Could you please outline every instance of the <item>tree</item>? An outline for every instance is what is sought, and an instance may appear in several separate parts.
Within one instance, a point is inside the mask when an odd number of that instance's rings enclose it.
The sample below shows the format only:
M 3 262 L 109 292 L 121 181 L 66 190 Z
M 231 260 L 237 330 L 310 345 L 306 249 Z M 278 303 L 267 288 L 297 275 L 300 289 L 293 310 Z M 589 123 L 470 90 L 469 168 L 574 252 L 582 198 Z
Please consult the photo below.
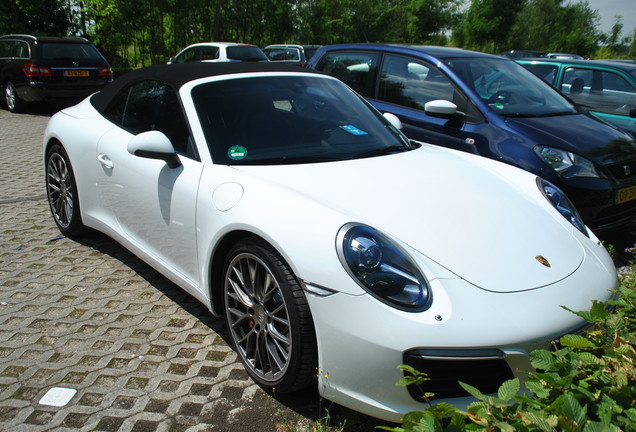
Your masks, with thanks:
M 515 49 L 529 49 L 559 52 L 569 52 L 589 56 L 594 52 L 599 36 L 597 29 L 599 19 L 598 12 L 591 9 L 586 1 L 564 4 L 564 0 L 528 0 L 527 4 L 519 13 L 510 33 L 508 47 Z
M 410 0 L 405 8 L 407 12 L 407 40 L 404 42 L 415 43 L 446 43 L 445 32 L 452 29 L 459 19 L 458 9 L 462 2 L 461 0 Z
M 38 35 L 55 36 L 68 36 L 70 27 L 70 10 L 66 1 L 62 0 L 2 0 L 0 3 L 0 34 L 18 33 Z
M 460 46 L 481 51 L 494 52 L 499 52 L 509 38 L 510 33 L 519 13 L 526 4 L 526 0 L 473 0 L 468 10 L 464 13 L 463 18 L 453 34 L 453 40 Z
M 628 36 L 622 37 L 623 30 L 624 28 L 621 16 L 616 16 L 615 21 L 609 33 L 601 34 L 600 40 L 603 45 L 597 51 L 595 55 L 596 58 L 619 58 L 627 56 L 633 58 L 633 52 L 630 56 L 631 46 L 633 46 L 633 40 Z

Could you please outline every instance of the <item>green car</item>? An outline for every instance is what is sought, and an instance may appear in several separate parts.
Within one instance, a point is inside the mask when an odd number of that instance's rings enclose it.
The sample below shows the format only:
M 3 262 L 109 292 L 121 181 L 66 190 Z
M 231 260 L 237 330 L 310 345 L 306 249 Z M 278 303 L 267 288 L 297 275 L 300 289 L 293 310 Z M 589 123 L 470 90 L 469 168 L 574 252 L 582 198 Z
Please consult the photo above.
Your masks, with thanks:
M 636 136 L 636 62 L 559 59 L 518 59 L 517 62 L 539 76 L 566 95 L 578 104 L 588 109 L 594 114 L 626 131 Z

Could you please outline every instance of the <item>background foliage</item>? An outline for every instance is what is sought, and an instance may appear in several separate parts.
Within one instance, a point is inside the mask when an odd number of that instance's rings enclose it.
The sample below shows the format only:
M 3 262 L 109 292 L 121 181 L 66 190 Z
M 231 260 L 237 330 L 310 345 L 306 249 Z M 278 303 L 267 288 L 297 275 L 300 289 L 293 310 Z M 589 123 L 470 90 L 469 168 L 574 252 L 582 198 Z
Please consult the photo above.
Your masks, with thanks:
M 619 17 L 611 32 L 604 34 L 598 30 L 599 15 L 583 0 L 220 0 L 0 0 L 0 34 L 21 33 L 64 36 L 79 35 L 91 39 L 107 57 L 113 66 L 123 68 L 144 66 L 164 62 L 188 44 L 205 41 L 232 41 L 252 43 L 261 46 L 273 43 L 329 44 L 343 42 L 383 42 L 450 45 L 494 53 L 512 49 L 527 49 L 576 53 L 585 56 L 606 57 L 636 57 L 635 34 L 623 35 L 623 25 Z

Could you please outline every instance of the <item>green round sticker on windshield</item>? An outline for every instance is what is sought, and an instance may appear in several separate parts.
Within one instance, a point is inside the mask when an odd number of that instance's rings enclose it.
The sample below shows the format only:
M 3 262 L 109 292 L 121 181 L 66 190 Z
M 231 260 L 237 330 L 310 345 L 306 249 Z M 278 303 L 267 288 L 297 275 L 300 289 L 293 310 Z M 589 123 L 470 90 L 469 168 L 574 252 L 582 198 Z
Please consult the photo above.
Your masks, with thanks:
M 247 150 L 245 147 L 238 145 L 232 147 L 228 150 L 228 154 L 229 158 L 235 160 L 239 160 L 244 159 L 247 155 Z

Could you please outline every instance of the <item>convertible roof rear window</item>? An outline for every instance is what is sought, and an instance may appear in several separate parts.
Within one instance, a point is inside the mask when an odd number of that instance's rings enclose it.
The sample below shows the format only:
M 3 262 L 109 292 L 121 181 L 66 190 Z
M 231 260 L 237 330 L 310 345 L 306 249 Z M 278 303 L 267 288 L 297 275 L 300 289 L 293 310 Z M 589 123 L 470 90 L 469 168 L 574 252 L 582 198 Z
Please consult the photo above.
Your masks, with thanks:
M 153 66 L 132 71 L 118 78 L 91 98 L 91 103 L 98 111 L 102 112 L 119 91 L 135 82 L 145 80 L 155 80 L 164 82 L 177 89 L 187 82 L 206 77 L 231 74 L 254 72 L 265 72 L 282 71 L 311 74 L 318 74 L 318 72 L 278 63 L 263 63 L 241 62 L 215 63 L 196 62 L 192 63 L 170 64 Z

